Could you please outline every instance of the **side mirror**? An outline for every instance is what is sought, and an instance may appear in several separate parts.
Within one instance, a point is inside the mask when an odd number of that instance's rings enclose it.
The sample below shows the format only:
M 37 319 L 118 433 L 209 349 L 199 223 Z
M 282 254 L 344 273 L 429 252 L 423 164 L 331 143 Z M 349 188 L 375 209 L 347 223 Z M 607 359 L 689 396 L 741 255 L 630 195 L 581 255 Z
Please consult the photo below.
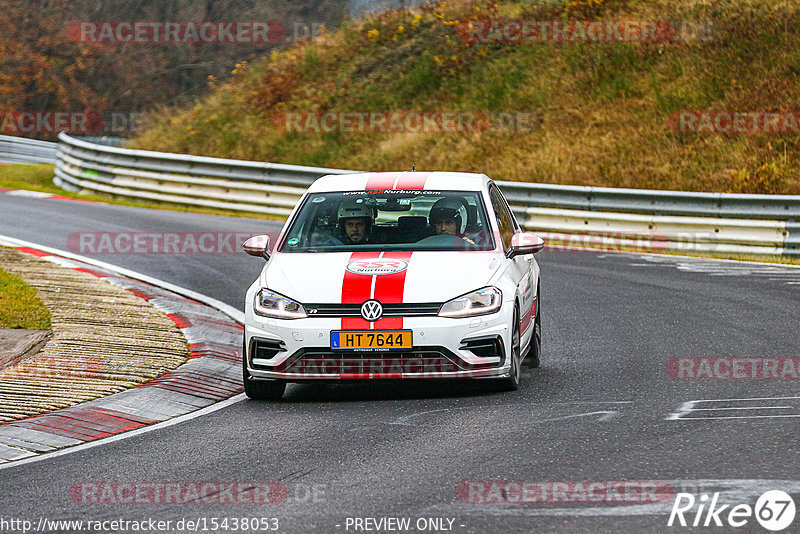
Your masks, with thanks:
M 508 259 L 518 255 L 534 254 L 540 251 L 544 248 L 545 244 L 544 240 L 539 236 L 532 232 L 517 232 L 512 236 L 511 245 L 507 253 Z
M 270 239 L 268 235 L 256 235 L 246 240 L 242 245 L 243 251 L 249 255 L 263 258 L 266 260 L 270 260 L 269 249 Z

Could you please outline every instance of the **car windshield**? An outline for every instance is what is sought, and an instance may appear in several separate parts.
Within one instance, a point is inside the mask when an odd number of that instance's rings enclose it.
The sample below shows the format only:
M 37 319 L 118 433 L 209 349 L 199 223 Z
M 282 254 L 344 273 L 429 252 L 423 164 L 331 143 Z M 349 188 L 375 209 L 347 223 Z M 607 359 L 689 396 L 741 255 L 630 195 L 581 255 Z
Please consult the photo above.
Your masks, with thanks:
M 481 195 L 476 191 L 383 190 L 322 193 L 311 193 L 306 199 L 292 223 L 280 248 L 279 252 L 329 252 L 383 250 L 494 250 L 494 244 Z

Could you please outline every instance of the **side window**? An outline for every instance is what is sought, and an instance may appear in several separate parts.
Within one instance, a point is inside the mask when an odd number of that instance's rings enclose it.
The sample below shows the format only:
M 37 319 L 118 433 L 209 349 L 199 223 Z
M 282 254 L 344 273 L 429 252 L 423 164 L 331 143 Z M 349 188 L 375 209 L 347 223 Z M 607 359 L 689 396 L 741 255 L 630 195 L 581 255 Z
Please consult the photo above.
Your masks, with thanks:
M 497 220 L 503 244 L 504 250 L 507 250 L 510 245 L 512 237 L 515 231 L 515 227 L 510 213 L 501 195 L 495 186 L 490 187 L 490 197 L 494 213 Z

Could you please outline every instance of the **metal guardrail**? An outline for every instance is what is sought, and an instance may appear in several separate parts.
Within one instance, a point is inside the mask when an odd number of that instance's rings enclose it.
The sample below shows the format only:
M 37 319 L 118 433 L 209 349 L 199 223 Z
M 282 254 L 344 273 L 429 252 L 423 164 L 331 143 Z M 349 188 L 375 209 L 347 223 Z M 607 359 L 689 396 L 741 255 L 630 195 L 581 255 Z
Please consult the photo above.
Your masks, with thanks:
M 500 186 L 522 225 L 543 235 L 549 243 L 587 247 L 751 256 L 778 255 L 800 256 L 800 196 L 705 193 L 552 185 L 500 181 Z M 92 191 L 133 198 L 286 216 L 309 184 L 322 175 L 354 173 L 358 171 L 288 165 L 126 149 L 99 145 L 61 134 L 54 182 L 67 189 Z
M 63 133 L 59 135 L 60 142 L 55 182 L 61 187 L 74 190 L 81 189 L 126 197 L 232 210 L 287 216 L 305 190 L 316 178 L 328 174 L 346 174 L 358 171 L 287 165 L 127 149 L 99 145 L 76 139 Z
M 582 210 L 649 214 L 757 219 L 800 220 L 800 196 L 780 195 L 764 195 L 670 191 L 579 186 L 570 186 L 513 182 L 498 182 L 510 203 Z
M 748 195 L 624 189 L 507 182 L 498 182 L 523 226 L 541 233 L 550 243 L 588 247 L 758 256 L 769 255 L 800 255 L 800 196 Z M 267 163 L 125 149 L 98 145 L 61 134 L 55 180 L 62 186 L 136 198 L 286 216 L 309 184 L 322 175 L 354 173 L 358 171 Z
M 549 244 L 560 244 L 574 247 L 684 253 L 751 256 L 784 255 L 799 255 L 800 249 L 789 240 L 793 232 L 796 237 L 798 228 L 785 221 L 778 221 L 758 219 L 731 219 L 708 217 L 663 216 L 515 206 L 516 217 L 522 226 L 536 230 Z
M 52 164 L 56 163 L 58 143 L 37 140 L 12 136 L 0 135 L 0 162 L 7 163 L 20 163 L 24 164 L 37 163 L 48 163 Z

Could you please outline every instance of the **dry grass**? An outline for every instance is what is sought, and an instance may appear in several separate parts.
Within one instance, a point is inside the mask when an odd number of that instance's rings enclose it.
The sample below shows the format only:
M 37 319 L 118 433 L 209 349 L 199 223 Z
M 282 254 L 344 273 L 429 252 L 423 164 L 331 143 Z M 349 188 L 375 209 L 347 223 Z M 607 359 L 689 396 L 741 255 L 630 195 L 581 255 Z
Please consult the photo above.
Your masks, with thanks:
M 37 295 L 37 290 L 28 285 L 20 278 L 0 269 L 0 327 L 5 328 L 36 330 L 46 330 L 50 328 L 50 312 Z
M 450 2 L 423 12 L 396 12 L 345 25 L 338 31 L 239 68 L 233 80 L 190 109 L 166 109 L 150 116 L 150 127 L 135 143 L 137 147 L 217 156 L 364 170 L 440 169 L 486 172 L 497 179 L 638 188 L 800 194 L 800 176 L 796 153 L 800 145 L 799 135 L 676 134 L 667 127 L 669 114 L 679 110 L 795 110 L 800 99 L 800 6 L 787 0 L 764 3 L 754 0 L 672 1 L 617 0 L 561 2 L 560 1 L 499 1 L 496 8 L 486 1 Z M 287 134 L 275 129 L 273 114 L 287 110 L 423 110 L 523 111 L 539 115 L 541 127 L 530 133 L 376 134 L 367 133 Z M 648 20 L 688 21 L 713 28 L 710 40 L 660 43 L 467 44 L 457 38 L 453 21 L 486 18 Z

